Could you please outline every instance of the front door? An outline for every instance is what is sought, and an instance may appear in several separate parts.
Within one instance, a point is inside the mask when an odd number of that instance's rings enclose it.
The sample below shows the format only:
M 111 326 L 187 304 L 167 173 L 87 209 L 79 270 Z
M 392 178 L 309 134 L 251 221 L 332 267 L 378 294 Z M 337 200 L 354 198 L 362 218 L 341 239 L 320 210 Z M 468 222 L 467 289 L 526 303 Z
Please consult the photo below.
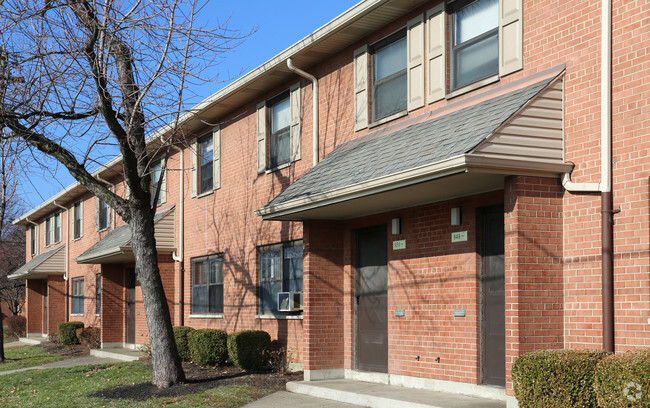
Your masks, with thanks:
M 127 304 L 127 330 L 126 343 L 131 344 L 135 344 L 135 288 L 136 278 L 135 269 L 132 268 L 127 270 L 126 275 Z
M 387 372 L 388 366 L 388 322 L 387 299 L 387 234 L 386 225 L 356 231 L 356 247 L 357 255 L 356 260 L 358 277 L 357 292 L 357 348 L 358 362 L 357 366 L 359 370 L 379 372 Z
M 483 314 L 484 318 L 483 333 L 483 373 L 484 383 L 490 385 L 505 386 L 505 301 L 504 278 L 504 219 L 503 206 L 486 208 L 483 212 L 482 239 Z
M 44 279 L 43 283 L 44 287 L 43 288 L 43 296 L 44 300 L 43 305 L 43 333 L 47 335 L 48 333 L 48 300 L 49 302 L 48 295 L 48 281 Z

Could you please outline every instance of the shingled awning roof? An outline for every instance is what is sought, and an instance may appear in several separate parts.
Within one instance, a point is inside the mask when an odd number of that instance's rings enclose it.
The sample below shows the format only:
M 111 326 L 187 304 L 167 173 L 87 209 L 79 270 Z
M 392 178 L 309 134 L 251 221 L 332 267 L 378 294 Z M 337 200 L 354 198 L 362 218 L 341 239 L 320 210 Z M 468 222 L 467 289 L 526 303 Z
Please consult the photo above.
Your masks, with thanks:
M 8 276 L 7 278 L 11 280 L 28 279 L 45 279 L 49 275 L 63 275 L 65 272 L 65 251 L 62 249 L 66 246 L 62 244 L 49 251 L 40 254 L 36 256 L 24 265 Z
M 123 225 L 114 229 L 103 238 L 76 258 L 75 259 L 76 263 L 87 264 L 125 263 L 134 261 L 134 257 L 131 245 L 131 231 L 129 225 Z M 156 245 L 158 253 L 171 253 L 175 251 L 174 238 L 174 205 L 164 209 L 160 209 L 154 218 Z
M 341 145 L 256 213 L 266 219 L 291 220 L 318 219 L 345 219 L 462 196 L 501 189 L 506 175 L 534 175 L 546 177 L 556 177 L 571 170 L 571 165 L 564 162 L 563 141 L 563 69 L 556 68 L 491 90 L 369 134 Z

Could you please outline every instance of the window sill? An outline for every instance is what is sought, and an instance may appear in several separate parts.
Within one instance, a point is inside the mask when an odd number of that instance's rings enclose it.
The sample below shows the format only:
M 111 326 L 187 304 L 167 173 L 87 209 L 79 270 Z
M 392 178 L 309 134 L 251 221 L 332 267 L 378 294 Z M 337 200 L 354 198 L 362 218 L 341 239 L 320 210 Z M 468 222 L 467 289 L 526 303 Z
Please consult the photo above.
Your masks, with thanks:
M 264 314 L 266 315 L 256 315 L 255 317 L 256 319 L 267 320 L 303 320 L 303 316 L 302 314 L 298 315 L 268 315 Z
M 378 120 L 373 122 L 368 125 L 368 129 L 370 129 L 391 121 L 402 117 L 407 115 L 408 114 L 408 110 L 403 110 L 387 117 Z
M 497 74 L 492 76 L 471 84 L 458 89 L 451 92 L 446 95 L 444 99 L 451 99 L 461 95 L 472 91 L 488 85 L 499 81 L 499 75 Z
M 264 174 L 270 174 L 270 173 L 290 167 L 293 162 L 291 161 L 282 164 L 273 168 L 265 170 Z
M 95 313 L 95 317 L 99 317 L 102 315 L 99 313 Z
M 189 318 L 194 319 L 223 319 L 225 315 L 221 314 L 191 314 L 190 313 Z
M 213 189 L 210 190 L 200 194 L 197 194 L 196 196 L 197 200 L 198 198 L 202 198 L 213 194 L 215 190 Z
M 82 317 L 85 315 L 82 313 L 71 313 L 70 316 L 73 317 Z
M 103 232 L 109 230 L 110 227 L 104 227 L 106 228 L 98 229 L 97 232 Z

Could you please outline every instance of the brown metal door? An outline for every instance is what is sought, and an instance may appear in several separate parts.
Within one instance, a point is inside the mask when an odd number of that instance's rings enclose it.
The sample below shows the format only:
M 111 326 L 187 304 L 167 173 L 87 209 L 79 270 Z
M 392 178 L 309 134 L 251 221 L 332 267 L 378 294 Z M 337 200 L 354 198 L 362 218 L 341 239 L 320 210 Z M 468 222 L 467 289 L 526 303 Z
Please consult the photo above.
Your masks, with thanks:
M 357 290 L 357 341 L 358 369 L 367 371 L 382 372 L 387 372 L 388 364 L 388 322 L 387 299 L 387 236 L 386 225 L 356 231 L 357 266 L 358 281 Z
M 136 280 L 135 269 L 128 269 L 126 273 L 127 304 L 127 338 L 126 343 L 131 344 L 135 344 L 135 286 Z
M 504 223 L 503 206 L 486 208 L 483 212 L 482 265 L 483 287 L 483 314 L 484 318 L 483 333 L 483 376 L 485 384 L 500 386 L 505 386 L 505 302 L 504 279 Z

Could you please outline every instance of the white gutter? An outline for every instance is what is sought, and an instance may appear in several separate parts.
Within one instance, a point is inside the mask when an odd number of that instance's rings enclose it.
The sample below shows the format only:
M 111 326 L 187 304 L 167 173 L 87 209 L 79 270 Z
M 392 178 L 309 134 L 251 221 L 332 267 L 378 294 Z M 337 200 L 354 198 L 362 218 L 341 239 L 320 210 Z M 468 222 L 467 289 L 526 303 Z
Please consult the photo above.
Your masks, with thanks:
M 313 138 L 312 142 L 313 162 L 314 167 L 318 163 L 319 159 L 319 92 L 318 81 L 316 77 L 294 66 L 291 58 L 287 58 L 287 65 L 290 70 L 305 78 L 309 79 L 312 83 L 313 89 L 313 100 L 312 104 L 313 118 Z
M 55 201 L 53 201 L 53 205 L 60 208 L 66 212 L 66 227 L 65 232 L 66 230 L 65 243 L 66 243 L 65 248 L 64 274 L 63 276 L 66 281 L 68 280 L 68 269 L 69 265 L 68 261 L 69 249 L 69 209 L 65 207 L 60 205 Z
M 178 255 L 175 250 L 172 255 L 173 260 L 182 264 L 184 255 L 184 170 L 184 150 L 176 146 L 172 145 L 171 147 L 176 148 L 180 153 L 180 163 L 181 163 L 179 195 L 179 230 Z
M 113 192 L 115 192 L 115 185 L 102 178 L 98 173 L 96 176 L 95 176 L 97 180 L 106 184 L 109 185 Z M 115 222 L 116 214 L 113 209 L 109 206 L 109 211 L 111 211 L 111 223 L 112 229 L 115 229 Z M 97 199 L 99 199 L 98 196 Z

